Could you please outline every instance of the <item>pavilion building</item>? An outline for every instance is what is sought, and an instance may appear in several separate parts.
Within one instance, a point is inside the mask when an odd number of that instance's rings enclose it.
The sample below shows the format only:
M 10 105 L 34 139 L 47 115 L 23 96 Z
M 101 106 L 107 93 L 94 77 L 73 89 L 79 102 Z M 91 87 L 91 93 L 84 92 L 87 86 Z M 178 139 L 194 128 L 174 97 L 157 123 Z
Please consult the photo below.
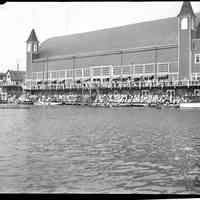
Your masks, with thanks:
M 68 86 L 75 82 L 81 82 L 88 81 L 93 82 L 97 80 L 101 82 L 107 81 L 111 81 L 115 79 L 127 79 L 136 80 L 142 78 L 158 80 L 161 77 L 165 77 L 168 81 L 197 80 L 200 78 L 200 13 L 194 13 L 190 2 L 186 1 L 182 4 L 181 10 L 178 15 L 174 17 L 139 23 L 118 27 L 77 34 L 55 37 L 48 39 L 40 44 L 33 28 L 27 42 L 27 53 L 26 88 L 30 90 L 36 88 L 38 84 L 55 83 L 61 82 Z

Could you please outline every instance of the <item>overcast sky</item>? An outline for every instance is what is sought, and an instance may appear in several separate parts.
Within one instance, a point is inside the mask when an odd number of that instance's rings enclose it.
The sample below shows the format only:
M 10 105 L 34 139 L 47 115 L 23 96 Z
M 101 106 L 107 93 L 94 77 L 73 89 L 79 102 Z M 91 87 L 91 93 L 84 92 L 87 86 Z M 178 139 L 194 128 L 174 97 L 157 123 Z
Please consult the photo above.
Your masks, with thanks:
M 119 26 L 129 24 L 169 17 L 177 16 L 183 2 L 51 2 L 9 2 L 0 6 L 0 28 L 1 26 L 0 35 L 0 71 L 4 72 L 8 69 L 16 69 L 17 63 L 19 63 L 20 70 L 25 70 L 26 52 L 26 41 L 32 28 L 35 28 L 39 41 L 42 42 L 51 37 L 62 35 L 84 32 L 100 29 Z M 192 2 L 194 12 L 200 12 L 200 2 Z

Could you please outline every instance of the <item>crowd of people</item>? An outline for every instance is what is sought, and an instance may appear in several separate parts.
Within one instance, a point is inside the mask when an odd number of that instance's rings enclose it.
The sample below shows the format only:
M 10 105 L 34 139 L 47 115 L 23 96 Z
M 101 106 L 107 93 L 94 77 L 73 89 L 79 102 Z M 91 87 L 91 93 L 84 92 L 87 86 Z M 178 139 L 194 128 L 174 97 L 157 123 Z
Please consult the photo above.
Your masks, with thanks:
M 88 80 L 82 81 L 63 81 L 52 83 L 46 84 L 42 84 L 41 82 L 32 86 L 32 89 L 61 89 L 80 88 L 86 89 L 95 88 L 123 88 L 142 87 L 150 87 L 148 88 L 155 87 L 159 87 L 172 86 L 177 87 L 175 86 L 192 85 L 199 85 L 200 83 L 199 81 L 180 81 L 159 79 L 155 80 L 134 80 L 127 78 L 129 79 L 123 80 L 118 79 L 114 80 L 105 80 L 103 81 L 99 79 L 92 81 Z
M 166 93 L 158 94 L 149 93 L 145 94 L 138 92 L 140 93 L 131 93 L 127 91 L 125 94 L 121 93 L 103 93 L 98 92 L 94 94 L 89 93 L 83 94 L 85 93 L 79 94 L 72 93 L 64 94 L 47 94 L 45 95 L 41 93 L 42 94 L 32 95 L 27 93 L 20 96 L 12 95 L 8 95 L 7 97 L 7 101 L 5 102 L 12 103 L 16 103 L 24 101 L 24 99 L 28 99 L 34 102 L 40 101 L 41 102 L 51 102 L 51 101 L 55 102 L 59 102 L 73 104 L 82 104 L 80 103 L 87 104 L 92 104 L 92 103 L 108 105 L 121 104 L 143 103 L 144 104 L 161 104 L 168 105 L 170 104 L 177 105 L 184 102 L 189 102 L 189 100 L 186 96 L 174 95 L 170 95 Z
M 176 96 L 169 96 L 164 94 L 160 95 L 154 94 L 143 95 L 137 94 L 133 95 L 129 94 L 119 94 L 115 95 L 109 94 L 111 95 L 98 95 L 96 99 L 95 98 L 95 102 L 99 102 L 102 103 L 104 102 L 112 104 L 113 103 L 135 103 L 152 104 L 161 104 L 165 105 L 172 104 L 177 105 L 183 102 L 188 102 L 188 99 L 184 97 Z
M 28 99 L 34 102 L 59 102 L 65 104 L 94 104 L 107 105 L 105 106 L 112 105 L 121 105 L 139 103 L 149 105 L 153 104 L 166 105 L 178 105 L 183 102 L 188 102 L 188 98 L 179 96 L 170 96 L 166 94 L 160 94 L 162 95 L 154 94 L 147 94 L 143 95 L 139 94 L 121 94 L 117 93 L 119 94 L 97 94 L 92 96 L 88 94 L 79 95 L 77 94 L 63 94 L 57 95 L 59 94 L 53 95 L 23 95 L 18 98 L 14 96 L 9 98 L 8 102 L 12 103 L 13 102 L 19 102 L 24 100 L 22 99 Z

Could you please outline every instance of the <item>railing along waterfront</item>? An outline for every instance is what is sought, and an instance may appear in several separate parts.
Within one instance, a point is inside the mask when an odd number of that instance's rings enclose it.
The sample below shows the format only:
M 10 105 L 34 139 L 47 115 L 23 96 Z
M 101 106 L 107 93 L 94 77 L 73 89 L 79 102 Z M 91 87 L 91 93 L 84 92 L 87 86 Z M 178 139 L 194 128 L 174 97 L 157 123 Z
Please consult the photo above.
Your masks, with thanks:
M 155 81 L 127 81 L 125 82 L 121 81 L 113 82 L 115 81 L 105 83 L 95 82 L 83 83 L 85 82 L 79 83 L 73 83 L 69 84 L 63 83 L 58 83 L 54 84 L 50 83 L 32 84 L 32 86 L 28 89 L 35 90 L 56 90 L 75 89 L 100 89 L 104 89 L 108 88 L 111 89 L 115 89 L 130 88 L 128 89 L 135 88 L 140 89 L 145 88 L 149 88 L 149 89 L 153 88 L 157 88 L 174 87 L 174 88 L 179 87 L 187 87 L 200 86 L 200 81 L 190 81 L 186 80 L 182 81 L 159 81 L 153 80 Z

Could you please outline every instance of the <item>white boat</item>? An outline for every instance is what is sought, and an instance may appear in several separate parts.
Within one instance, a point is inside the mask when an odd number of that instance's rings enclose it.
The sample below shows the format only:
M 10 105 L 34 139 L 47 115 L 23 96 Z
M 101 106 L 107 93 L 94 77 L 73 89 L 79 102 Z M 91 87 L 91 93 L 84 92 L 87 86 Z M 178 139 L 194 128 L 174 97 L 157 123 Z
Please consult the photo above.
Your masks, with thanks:
M 51 101 L 53 102 L 49 102 L 49 105 L 62 105 L 62 102 L 61 102 Z
M 34 105 L 43 105 L 41 106 L 45 105 L 43 106 L 49 105 L 49 102 L 39 101 L 35 102 L 34 101 Z
M 178 107 L 183 108 L 200 108 L 200 102 L 190 102 L 188 103 L 180 103 L 180 106 Z

